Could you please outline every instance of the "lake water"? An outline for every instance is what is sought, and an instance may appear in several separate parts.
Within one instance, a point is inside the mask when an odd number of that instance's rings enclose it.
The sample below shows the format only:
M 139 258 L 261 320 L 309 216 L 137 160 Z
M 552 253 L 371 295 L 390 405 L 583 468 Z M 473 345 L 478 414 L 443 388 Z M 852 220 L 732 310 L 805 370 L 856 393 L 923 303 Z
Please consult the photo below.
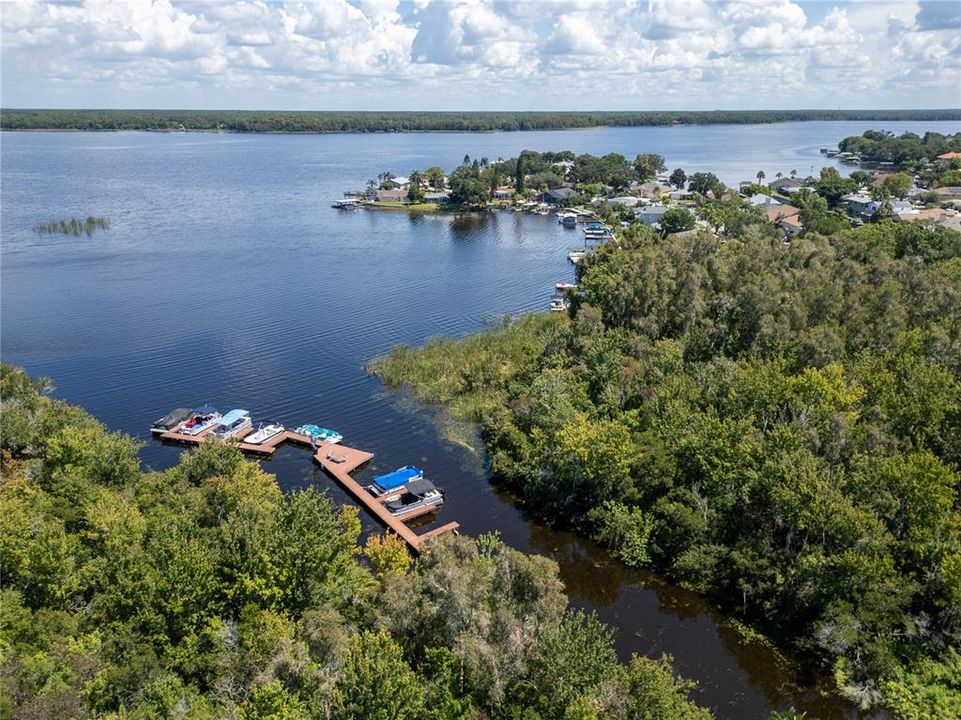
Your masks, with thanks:
M 430 336 L 458 336 L 481 329 L 494 317 L 544 308 L 555 282 L 574 277 L 565 256 L 580 234 L 560 228 L 555 219 L 502 212 L 483 215 L 410 217 L 405 213 L 336 211 L 329 202 L 387 169 L 401 175 L 436 163 L 450 170 L 463 157 L 510 157 L 522 149 L 664 154 L 670 168 L 712 171 L 730 185 L 764 172 L 815 172 L 828 161 L 818 150 L 870 127 L 863 123 L 807 123 L 757 126 L 714 126 L 477 134 L 284 135 L 5 133 L 0 138 L 2 209 L 0 340 L 4 360 L 55 379 L 57 396 L 84 407 L 109 426 L 144 439 L 143 463 L 159 469 L 176 463 L 179 450 L 149 441 L 149 422 L 176 406 L 209 402 L 222 409 L 245 407 L 258 419 L 278 419 L 290 427 L 309 421 L 341 430 L 347 444 L 376 453 L 361 479 L 411 462 L 448 490 L 441 521 L 457 520 L 470 535 L 497 529 L 509 545 L 557 559 L 573 604 L 592 609 L 615 628 L 621 655 L 671 653 L 679 672 L 700 682 L 694 697 L 724 718 L 758 717 L 792 704 L 822 718 L 856 716 L 850 705 L 822 695 L 762 646 L 742 641 L 705 602 L 651 574 L 626 571 L 591 543 L 533 522 L 489 484 L 477 447 L 449 440 L 447 421 L 398 392 L 387 391 L 363 370 L 365 362 L 399 343 L 420 344 Z M 285 488 L 319 485 L 338 502 L 350 501 L 300 450 L 286 447 L 264 465 Z M 110 230 L 87 237 L 37 235 L 30 228 L 45 221 L 90 214 L 110 218 Z M 955 123 L 879 123 L 888 130 L 957 132 Z

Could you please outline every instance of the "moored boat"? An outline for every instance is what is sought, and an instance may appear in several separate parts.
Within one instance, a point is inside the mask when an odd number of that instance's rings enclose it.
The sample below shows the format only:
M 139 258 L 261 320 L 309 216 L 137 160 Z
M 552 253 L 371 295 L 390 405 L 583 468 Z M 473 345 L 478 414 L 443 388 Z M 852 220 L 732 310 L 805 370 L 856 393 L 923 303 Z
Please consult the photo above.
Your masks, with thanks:
M 311 438 L 315 442 L 321 442 L 331 444 L 337 444 L 343 439 L 343 435 L 335 430 L 324 428 L 314 424 L 306 424 L 297 428 L 294 432 Z
M 244 442 L 248 444 L 261 444 L 271 439 L 284 432 L 285 428 L 282 424 L 276 422 L 272 422 L 265 425 L 261 424 L 257 430 L 244 438 Z
M 241 409 L 234 409 L 219 418 L 213 432 L 216 437 L 223 439 L 229 439 L 237 436 L 246 430 L 252 427 L 252 421 L 248 411 Z
M 443 492 L 430 481 L 422 478 L 407 483 L 403 491 L 396 496 L 386 500 L 385 507 L 395 517 L 403 517 L 414 514 L 420 514 L 431 511 L 442 505 L 444 501 Z
M 567 258 L 569 261 L 575 264 L 579 263 L 587 254 L 587 251 L 583 250 L 573 250 L 568 254 Z
M 190 419 L 195 411 L 188 408 L 178 408 L 155 421 L 151 427 L 152 434 L 162 434 L 170 431 L 176 428 L 182 423 Z
M 564 297 L 556 297 L 556 296 L 550 299 L 549 310 L 552 312 L 563 312 L 568 310 L 570 306 L 570 301 Z
M 365 488 L 372 494 L 378 497 L 398 491 L 404 487 L 410 482 L 423 478 L 423 471 L 411 465 L 407 465 L 387 474 L 375 477 L 371 484 Z
M 349 210 L 360 209 L 360 204 L 358 200 L 354 198 L 346 198 L 346 199 L 335 201 L 331 207 L 339 209 Z
M 204 405 L 192 411 L 191 416 L 185 421 L 178 426 L 177 431 L 183 435 L 196 436 L 211 428 L 218 423 L 221 416 L 217 410 L 209 405 Z
M 564 292 L 577 289 L 577 285 L 566 281 L 562 281 L 555 284 L 555 289 L 560 292 Z

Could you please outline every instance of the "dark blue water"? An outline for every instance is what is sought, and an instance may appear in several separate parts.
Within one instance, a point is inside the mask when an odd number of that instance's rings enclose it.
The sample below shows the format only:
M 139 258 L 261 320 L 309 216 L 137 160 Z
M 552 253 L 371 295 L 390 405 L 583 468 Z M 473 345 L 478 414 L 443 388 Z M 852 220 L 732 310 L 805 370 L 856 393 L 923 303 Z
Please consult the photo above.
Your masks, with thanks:
M 579 236 L 547 218 L 502 212 L 483 215 L 410 217 L 405 213 L 336 211 L 329 202 L 388 168 L 399 175 L 437 163 L 450 169 L 464 157 L 508 157 L 524 148 L 601 153 L 660 152 L 672 167 L 713 171 L 728 182 L 797 169 L 802 175 L 828 161 L 817 150 L 867 128 L 860 123 L 813 123 L 785 125 L 615 129 L 532 133 L 298 136 L 116 133 L 4 133 L 2 137 L 1 337 L 3 359 L 55 380 L 57 395 L 86 408 L 110 427 L 144 439 L 144 464 L 161 469 L 177 462 L 179 450 L 149 441 L 148 423 L 176 406 L 204 403 L 249 409 L 256 419 L 277 419 L 292 427 L 308 421 L 341 430 L 347 444 L 376 453 L 362 477 L 413 462 L 448 490 L 440 520 L 458 520 L 471 535 L 497 528 L 510 545 L 556 558 L 574 604 L 594 609 L 617 628 L 621 653 L 673 654 L 679 672 L 700 681 L 697 699 L 725 717 L 756 717 L 792 704 L 825 718 L 852 714 L 841 701 L 821 697 L 763 647 L 744 642 L 703 601 L 650 575 L 627 572 L 590 543 L 529 521 L 509 499 L 500 497 L 487 481 L 482 455 L 435 413 L 382 386 L 364 371 L 364 363 L 399 343 L 420 344 L 430 336 L 458 336 L 481 329 L 494 317 L 544 308 L 554 283 L 573 276 L 564 255 Z M 349 501 L 299 449 L 286 448 L 265 464 L 286 489 L 318 484 L 340 502 Z M 110 218 L 110 230 L 87 237 L 37 235 L 30 229 L 39 222 L 89 214 Z M 958 131 L 952 124 L 885 123 L 887 129 Z

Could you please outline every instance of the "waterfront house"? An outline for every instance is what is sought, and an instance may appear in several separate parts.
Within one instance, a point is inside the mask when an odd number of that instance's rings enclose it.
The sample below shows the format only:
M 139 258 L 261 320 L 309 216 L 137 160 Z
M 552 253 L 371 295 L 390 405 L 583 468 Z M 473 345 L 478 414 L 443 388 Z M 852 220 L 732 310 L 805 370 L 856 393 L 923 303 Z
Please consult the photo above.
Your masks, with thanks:
M 429 203 L 444 204 L 448 203 L 450 200 L 449 194 L 445 192 L 429 192 L 424 194 L 424 201 Z
M 610 198 L 606 200 L 606 204 L 610 207 L 618 206 L 633 207 L 637 206 L 639 202 L 639 198 L 632 196 L 622 196 L 620 197 Z
M 667 206 L 661 205 L 648 205 L 636 210 L 635 215 L 639 221 L 647 225 L 653 225 L 658 224 L 667 210 Z
M 537 202 L 545 203 L 549 205 L 557 205 L 575 195 L 576 193 L 573 189 L 565 187 L 561 187 L 543 192 L 536 196 Z
M 386 184 L 390 185 L 392 189 L 399 189 L 408 187 L 410 181 L 408 177 L 404 176 L 397 176 L 390 179 Z
M 495 189 L 492 194 L 493 200 L 504 201 L 512 201 L 516 193 L 516 189 L 508 186 L 502 186 Z
M 379 202 L 403 202 L 408 200 L 408 191 L 405 189 L 383 189 L 378 191 L 377 189 L 375 199 Z
M 944 153 L 936 157 L 939 160 L 957 160 L 961 159 L 961 153 L 957 152 L 947 152 L 949 153 Z
M 685 200 L 689 198 L 693 193 L 691 191 L 682 189 L 670 191 L 670 199 L 675 200 Z
M 775 192 L 786 195 L 792 194 L 804 186 L 804 182 L 795 178 L 786 177 L 788 178 L 780 178 L 768 184 L 768 187 Z
M 632 187 L 637 196 L 644 198 L 656 198 L 663 194 L 670 193 L 670 187 L 657 182 L 651 181 L 652 182 L 638 183 Z

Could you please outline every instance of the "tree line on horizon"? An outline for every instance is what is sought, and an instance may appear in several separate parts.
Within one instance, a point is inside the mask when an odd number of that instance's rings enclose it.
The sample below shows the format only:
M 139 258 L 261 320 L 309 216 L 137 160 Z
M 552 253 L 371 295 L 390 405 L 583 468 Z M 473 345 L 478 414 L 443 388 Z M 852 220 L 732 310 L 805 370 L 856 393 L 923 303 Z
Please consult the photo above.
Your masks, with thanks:
M 543 112 L 514 111 L 464 112 L 423 111 L 289 111 L 98 109 L 41 109 L 5 108 L 0 111 L 0 130 L 69 130 L 102 131 L 122 130 L 260 132 L 296 133 L 478 131 L 511 131 L 568 129 L 607 126 L 666 126 L 680 124 L 744 124 L 813 121 L 863 120 L 868 121 L 961 121 L 961 109 L 894 110 L 753 110 Z

